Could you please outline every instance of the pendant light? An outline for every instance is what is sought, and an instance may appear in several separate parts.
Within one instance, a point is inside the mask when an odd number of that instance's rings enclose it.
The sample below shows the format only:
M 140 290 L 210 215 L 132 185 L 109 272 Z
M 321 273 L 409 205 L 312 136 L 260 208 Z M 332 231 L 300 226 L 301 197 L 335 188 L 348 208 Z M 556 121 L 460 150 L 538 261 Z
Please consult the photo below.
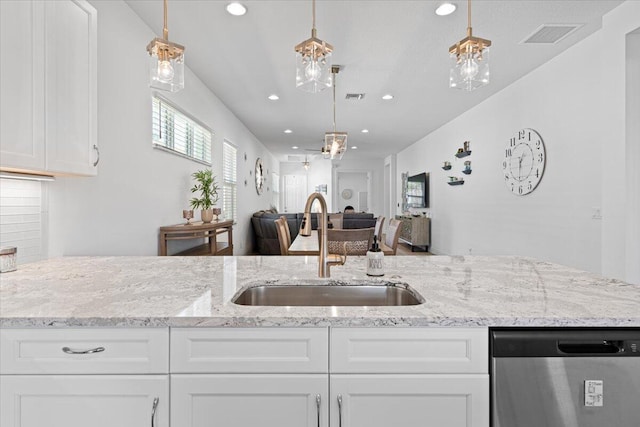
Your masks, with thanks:
M 332 66 L 331 70 L 333 77 L 333 132 L 326 132 L 325 137 L 324 154 L 328 153 L 328 157 L 331 159 L 341 160 L 347 149 L 347 132 L 336 132 L 336 90 L 335 77 L 339 70 L 339 66 Z
M 150 87 L 173 92 L 181 91 L 184 87 L 184 46 L 168 41 L 167 12 L 167 0 L 164 0 L 164 17 L 163 38 L 155 38 L 148 44 L 147 49 L 150 56 Z
M 331 86 L 331 56 L 333 48 L 331 45 L 317 38 L 315 23 L 315 0 L 312 0 L 312 26 L 311 37 L 295 46 L 296 56 L 296 87 L 308 92 L 317 93 L 326 89 Z
M 471 24 L 471 0 L 468 0 L 468 19 L 467 36 L 449 49 L 450 57 L 452 62 L 450 72 L 450 87 L 470 91 L 488 84 L 490 79 L 489 68 L 489 48 L 491 45 L 491 41 L 473 36 Z
M 305 170 L 309 170 L 310 166 L 310 162 L 308 160 L 306 155 L 305 157 L 305 161 L 303 162 L 302 163 Z

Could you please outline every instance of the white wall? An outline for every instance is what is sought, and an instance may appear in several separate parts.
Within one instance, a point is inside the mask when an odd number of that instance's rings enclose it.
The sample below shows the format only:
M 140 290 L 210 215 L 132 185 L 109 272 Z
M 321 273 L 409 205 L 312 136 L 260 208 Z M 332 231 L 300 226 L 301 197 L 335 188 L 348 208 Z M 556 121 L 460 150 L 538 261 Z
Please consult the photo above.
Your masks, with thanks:
M 638 194 L 638 184 L 625 183 L 625 154 L 628 150 L 625 138 L 625 34 L 640 26 L 640 2 L 629 1 L 623 4 L 605 17 L 602 29 L 490 98 L 401 152 L 397 157 L 397 173 L 408 171 L 410 175 L 426 170 L 431 173 L 432 252 L 458 254 L 513 254 L 530 256 L 629 280 L 625 273 L 625 242 L 629 237 L 640 241 L 640 236 L 625 235 L 625 200 L 628 193 Z M 525 126 L 537 130 L 544 139 L 547 153 L 546 172 L 538 188 L 529 195 L 521 197 L 510 194 L 502 180 L 501 161 L 510 136 Z M 471 141 L 472 172 L 462 186 L 450 186 L 445 182 L 448 175 L 461 176 L 462 162 L 453 156 L 466 139 Z M 445 171 L 440 168 L 446 159 L 452 162 L 453 170 Z M 602 208 L 603 219 L 593 219 L 594 208 Z M 399 182 L 396 187 L 399 201 L 401 191 Z M 640 162 L 636 152 L 633 165 Z
M 384 214 L 384 164 L 385 159 L 367 157 L 363 149 L 359 150 L 349 150 L 340 161 L 333 161 L 333 176 L 332 178 L 334 186 L 334 207 L 338 210 L 343 210 L 345 201 L 338 200 L 339 194 L 336 189 L 337 177 L 337 173 L 363 172 L 371 174 L 371 193 L 368 200 L 369 212 L 376 216 Z M 355 195 L 352 203 L 347 203 L 355 207 L 357 203 L 357 195 Z
M 640 237 L 637 227 L 629 227 L 630 223 L 637 223 L 640 213 L 637 198 L 640 191 L 640 180 L 637 169 L 640 162 L 640 137 L 638 133 L 626 133 L 634 131 L 633 124 L 638 122 L 638 110 L 627 112 L 627 107 L 633 108 L 638 96 L 637 82 L 627 79 L 626 73 L 634 68 L 632 64 L 627 65 L 628 60 L 637 61 L 632 55 L 627 55 L 628 50 L 634 43 L 633 39 L 627 39 L 628 35 L 640 28 L 640 1 L 628 1 L 604 16 L 602 34 L 605 48 L 598 57 L 602 71 L 600 109 L 602 117 L 604 139 L 601 148 L 603 165 L 603 184 L 602 211 L 603 215 L 602 240 L 602 272 L 603 276 L 619 278 L 634 283 L 640 283 L 640 279 L 637 266 L 640 262 L 640 250 L 637 245 Z
M 205 166 L 151 147 L 151 91 L 148 87 L 148 57 L 144 48 L 155 35 L 123 1 L 91 1 L 98 12 L 98 128 L 101 157 L 98 176 L 93 178 L 61 178 L 50 185 L 50 256 L 73 255 L 157 255 L 158 228 L 163 225 L 181 223 L 181 210 L 189 207 L 191 180 L 190 175 Z M 278 171 L 279 165 L 268 151 L 204 84 L 187 67 L 184 90 L 175 94 L 161 93 L 214 131 L 212 169 L 220 184 L 222 176 L 222 143 L 225 138 L 238 147 L 238 219 L 234 231 L 235 255 L 251 252 L 251 231 L 250 216 L 255 211 L 268 208 L 271 200 L 270 190 L 258 196 L 248 171 L 253 171 L 257 156 L 262 158 L 265 171 Z M 249 185 L 244 186 L 245 177 Z
M 310 166 L 308 170 L 304 169 L 302 162 L 280 162 L 281 181 L 283 181 L 282 176 L 287 175 L 307 176 L 307 185 L 306 194 L 307 196 L 315 191 L 316 187 L 320 185 L 327 185 L 327 194 L 323 194 L 326 202 L 328 211 L 333 213 L 332 195 L 333 197 L 332 180 L 332 174 L 331 176 L 332 166 L 331 161 L 325 159 L 309 158 Z M 304 210 L 304 205 L 299 209 L 289 210 L 292 212 L 298 210 L 301 212 Z M 284 192 L 281 188 L 281 197 L 284 197 Z

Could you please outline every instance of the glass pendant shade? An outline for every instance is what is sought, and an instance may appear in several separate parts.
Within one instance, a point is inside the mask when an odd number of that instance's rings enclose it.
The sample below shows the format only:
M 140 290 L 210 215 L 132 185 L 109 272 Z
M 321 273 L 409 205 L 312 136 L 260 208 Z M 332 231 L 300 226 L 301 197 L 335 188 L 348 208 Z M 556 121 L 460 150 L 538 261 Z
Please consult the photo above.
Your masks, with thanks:
M 312 37 L 296 47 L 296 87 L 307 92 L 318 93 L 332 86 L 331 64 L 331 46 L 316 38 Z
M 451 62 L 449 87 L 471 91 L 486 85 L 490 82 L 489 51 L 489 47 L 485 47 L 481 49 L 475 47 L 471 47 L 467 50 L 460 53 L 454 52 L 450 53 Z
M 150 79 L 150 87 L 171 92 L 176 92 L 184 88 L 184 46 L 169 41 L 167 21 L 168 19 L 168 0 L 163 0 L 164 11 L 163 38 L 155 38 L 148 44 L 147 49 L 150 59 L 149 63 Z
M 325 132 L 325 142 L 324 153 L 328 153 L 328 158 L 337 160 L 341 160 L 344 154 L 347 150 L 347 140 L 348 136 L 346 132 Z
M 176 92 L 184 88 L 184 47 L 160 38 L 155 38 L 147 47 L 149 54 L 150 87 L 172 92 Z
M 312 0 L 312 9 L 313 15 L 311 37 L 295 46 L 296 58 L 296 87 L 307 92 L 314 93 L 320 92 L 332 86 L 332 69 L 331 58 L 333 47 L 324 41 L 317 38 L 317 34 L 315 26 L 315 0 Z
M 473 36 L 471 24 L 471 0 L 468 0 L 468 17 L 467 36 L 457 43 L 449 48 L 451 63 L 449 84 L 450 88 L 461 89 L 471 91 L 486 85 L 490 82 L 489 61 L 489 49 L 492 41 Z

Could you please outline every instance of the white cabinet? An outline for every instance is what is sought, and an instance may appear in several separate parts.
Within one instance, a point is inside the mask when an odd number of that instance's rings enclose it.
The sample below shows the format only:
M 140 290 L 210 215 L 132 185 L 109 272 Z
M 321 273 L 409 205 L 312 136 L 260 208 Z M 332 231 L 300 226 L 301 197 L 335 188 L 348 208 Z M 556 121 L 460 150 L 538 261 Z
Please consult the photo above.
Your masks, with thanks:
M 15 427 L 115 427 L 142 426 L 169 427 L 169 328 L 68 328 L 54 329 L 0 328 L 0 426 Z
M 364 427 L 387 427 L 391 426 L 414 427 L 489 427 L 489 375 L 442 375 L 417 374 L 413 375 L 346 375 L 336 374 L 331 376 L 331 426 Z
M 169 401 L 169 385 L 168 376 L 164 376 L 72 375 L 3 375 L 0 382 L 0 425 L 8 427 L 115 427 L 168 427 Z
M 262 425 L 269 427 L 390 427 L 489 427 L 488 332 L 485 328 L 279 328 L 187 328 L 171 330 L 171 426 L 202 427 L 212 425 L 239 427 Z
M 0 93 L 0 169 L 12 171 L 57 174 L 96 175 L 99 156 L 97 141 L 97 11 L 85 0 L 36 1 L 24 1 L 8 0 L 0 2 Z
M 182 427 L 202 427 L 216 425 L 231 427 L 263 426 L 268 427 L 328 427 L 328 386 L 329 330 L 325 328 L 173 328 L 171 334 L 171 425 Z
M 171 425 L 179 427 L 207 427 L 211 426 L 240 427 L 260 426 L 265 427 L 328 427 L 328 375 L 306 374 L 285 375 L 271 374 L 230 375 L 226 374 L 212 375 L 190 375 L 178 374 L 171 376 Z
M 331 332 L 330 382 L 331 386 L 331 426 L 364 427 L 387 427 L 391 425 L 406 427 L 489 427 L 489 415 L 488 332 L 486 328 L 334 328 Z

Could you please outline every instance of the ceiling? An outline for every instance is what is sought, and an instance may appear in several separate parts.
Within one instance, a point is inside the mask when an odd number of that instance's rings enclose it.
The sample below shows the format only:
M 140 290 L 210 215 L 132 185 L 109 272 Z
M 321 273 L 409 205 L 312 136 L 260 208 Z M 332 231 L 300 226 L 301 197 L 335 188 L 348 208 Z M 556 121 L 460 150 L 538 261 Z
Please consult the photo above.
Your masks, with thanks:
M 318 0 L 316 5 L 318 37 L 334 46 L 333 63 L 344 67 L 336 78 L 337 96 L 337 130 L 349 132 L 349 146 L 358 145 L 358 156 L 384 157 L 398 152 L 482 101 L 600 28 L 602 16 L 623 1 L 509 0 L 497 1 L 474 0 L 472 14 L 474 35 L 491 40 L 491 84 L 472 92 L 448 89 L 449 58 L 448 48 L 466 35 L 466 1 L 453 1 L 459 7 L 452 15 L 441 17 L 433 13 L 441 1 L 363 0 Z M 231 16 L 224 10 L 228 1 L 200 0 L 169 0 L 169 39 L 186 46 L 186 64 L 225 104 L 271 152 L 285 160 L 287 154 L 305 155 L 307 149 L 320 149 L 325 132 L 332 130 L 332 94 L 330 89 L 318 94 L 310 94 L 295 88 L 295 45 L 311 36 L 311 0 L 259 1 L 243 1 L 249 11 L 242 17 Z M 555 45 L 524 45 L 519 43 L 541 26 L 550 23 L 579 23 L 582 27 Z M 130 7 L 158 34 L 162 33 L 162 0 L 126 0 Z M 363 100 L 345 100 L 346 93 L 366 93 Z M 274 92 L 281 98 L 272 102 L 266 98 Z M 380 96 L 393 93 L 394 99 L 385 102 Z M 284 134 L 284 129 L 292 129 L 292 134 Z M 349 150 L 344 159 L 355 151 Z

